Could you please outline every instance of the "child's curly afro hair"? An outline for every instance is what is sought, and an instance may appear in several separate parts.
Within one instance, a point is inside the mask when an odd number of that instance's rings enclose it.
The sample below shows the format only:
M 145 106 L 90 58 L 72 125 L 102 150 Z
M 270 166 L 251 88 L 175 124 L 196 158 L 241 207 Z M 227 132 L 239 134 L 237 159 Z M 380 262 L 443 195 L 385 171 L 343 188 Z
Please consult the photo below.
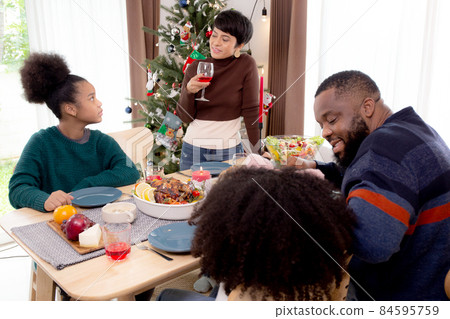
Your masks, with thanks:
M 354 214 L 347 207 L 345 201 L 329 182 L 307 173 L 300 173 L 291 168 L 279 170 L 241 167 L 226 172 L 213 187 L 203 202 L 198 204 L 190 221 L 198 226 L 192 244 L 192 254 L 197 257 L 201 257 L 202 272 L 219 282 L 223 282 L 227 293 L 239 286 L 244 292 L 248 290 L 252 296 L 263 294 L 264 298 L 272 298 L 276 300 L 316 300 L 331 299 L 332 290 L 339 287 L 343 279 L 352 248 L 352 231 L 355 224 Z
M 26 100 L 32 103 L 46 103 L 48 106 L 58 118 L 61 118 L 61 106 L 63 102 L 71 103 L 75 103 L 77 90 L 74 84 L 80 81 L 86 81 L 78 76 L 70 74 L 70 70 L 66 62 L 62 56 L 52 53 L 33 53 L 25 61 L 23 66 L 20 71 L 22 86 L 23 86 Z

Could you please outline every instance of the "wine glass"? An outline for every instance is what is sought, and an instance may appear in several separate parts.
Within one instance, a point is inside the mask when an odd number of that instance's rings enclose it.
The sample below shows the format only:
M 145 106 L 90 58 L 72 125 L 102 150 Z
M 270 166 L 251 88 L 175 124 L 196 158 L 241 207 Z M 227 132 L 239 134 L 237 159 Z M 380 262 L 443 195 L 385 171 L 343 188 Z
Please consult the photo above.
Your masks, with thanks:
M 213 63 L 207 62 L 199 62 L 197 70 L 197 74 L 202 74 L 202 75 L 199 79 L 200 82 L 210 82 L 213 76 L 214 70 L 214 68 Z M 203 101 L 210 101 L 204 97 L 205 92 L 205 88 L 203 88 L 201 98 L 196 98 L 196 100 Z

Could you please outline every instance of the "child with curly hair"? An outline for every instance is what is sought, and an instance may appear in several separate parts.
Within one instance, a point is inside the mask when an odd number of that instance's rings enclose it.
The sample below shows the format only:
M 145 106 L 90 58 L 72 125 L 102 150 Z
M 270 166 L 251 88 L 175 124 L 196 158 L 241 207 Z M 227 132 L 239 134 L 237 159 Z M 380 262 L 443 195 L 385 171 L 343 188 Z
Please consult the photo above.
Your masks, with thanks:
M 259 168 L 238 167 L 224 174 L 214 186 L 202 204 L 197 206 L 191 220 L 197 227 L 192 244 L 192 256 L 201 257 L 201 272 L 206 273 L 220 283 L 229 300 L 343 300 L 346 296 L 349 277 L 346 270 L 352 251 L 352 235 L 355 222 L 353 213 L 347 208 L 344 200 L 339 194 L 334 192 L 332 184 L 308 173 L 297 173 L 294 169 L 270 170 Z M 164 296 L 173 295 L 173 291 L 163 292 L 159 300 L 169 299 Z
M 70 192 L 87 187 L 100 186 L 109 186 L 116 187 L 134 183 L 140 177 L 137 169 L 113 138 L 96 130 L 87 129 L 86 125 L 102 122 L 102 103 L 97 99 L 94 86 L 82 77 L 71 74 L 67 64 L 63 58 L 57 54 L 33 53 L 25 62 L 20 72 L 26 99 L 32 103 L 46 103 L 59 120 L 59 125 L 40 130 L 31 137 L 24 149 L 9 183 L 9 199 L 14 208 L 29 207 L 44 212 L 52 211 L 59 206 L 72 203 Z

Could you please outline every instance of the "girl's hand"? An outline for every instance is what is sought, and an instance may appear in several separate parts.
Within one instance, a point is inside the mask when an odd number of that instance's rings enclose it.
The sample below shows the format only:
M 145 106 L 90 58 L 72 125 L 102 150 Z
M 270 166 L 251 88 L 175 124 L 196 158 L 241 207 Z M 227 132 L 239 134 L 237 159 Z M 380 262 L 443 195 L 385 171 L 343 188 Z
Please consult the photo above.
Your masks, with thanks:
M 73 200 L 73 196 L 64 192 L 60 190 L 59 190 L 50 194 L 50 195 L 44 204 L 44 209 L 47 211 L 52 211 L 58 207 L 64 205 L 70 205 L 72 200 Z
M 210 82 L 201 82 L 200 83 L 199 78 L 204 75 L 201 74 L 197 74 L 197 75 L 191 78 L 186 87 L 187 91 L 192 94 L 194 94 L 205 88 L 210 85 Z

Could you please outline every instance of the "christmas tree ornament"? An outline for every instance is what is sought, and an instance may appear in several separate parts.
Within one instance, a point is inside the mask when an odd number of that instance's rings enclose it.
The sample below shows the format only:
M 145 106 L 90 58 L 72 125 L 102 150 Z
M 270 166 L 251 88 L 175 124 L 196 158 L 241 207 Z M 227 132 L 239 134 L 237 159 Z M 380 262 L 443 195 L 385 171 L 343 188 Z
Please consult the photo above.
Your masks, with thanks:
M 190 30 L 192 27 L 192 25 L 190 21 L 186 21 L 188 22 L 183 26 L 183 29 L 180 34 L 180 44 L 182 45 L 186 45 L 190 38 Z
M 132 112 L 132 108 L 128 106 L 125 108 L 125 112 L 128 114 L 131 114 Z
M 163 113 L 162 114 L 162 109 L 158 107 L 156 110 L 156 114 L 159 118 L 164 119 L 165 117 Z
M 205 35 L 207 38 L 210 38 L 212 34 L 212 30 L 210 30 L 206 32 Z
M 178 94 L 178 90 L 177 92 L 174 88 L 172 88 L 168 96 L 169 98 L 173 98 Z M 168 109 L 169 111 L 169 108 Z
M 264 93 L 263 102 L 263 111 L 264 115 L 267 115 L 270 108 L 272 108 L 273 105 L 272 100 L 276 98 L 275 96 L 270 93 L 266 92 Z
M 179 0 L 179 3 L 180 7 L 184 8 L 188 6 L 188 4 L 187 0 Z
M 195 50 L 193 50 L 187 59 L 182 70 L 184 74 L 186 69 L 194 60 L 201 60 L 206 59 L 206 57 L 202 55 L 202 54 Z
M 176 27 L 175 27 L 171 29 L 171 34 L 174 36 L 178 35 L 180 32 L 180 30 Z
M 151 129 L 151 124 L 150 123 L 146 123 L 145 126 L 146 128 Z
M 150 67 L 148 67 L 148 80 L 146 85 L 147 91 L 147 96 L 151 96 L 153 95 L 153 91 L 154 85 L 153 75 L 151 71 Z
M 165 116 L 162 124 L 156 135 L 156 141 L 158 142 L 166 148 L 171 151 L 176 151 L 178 144 L 176 137 L 176 133 L 178 129 L 182 123 L 181 119 L 172 113 L 167 112 Z
M 169 54 L 175 52 L 175 46 L 171 44 L 167 46 L 166 49 Z

